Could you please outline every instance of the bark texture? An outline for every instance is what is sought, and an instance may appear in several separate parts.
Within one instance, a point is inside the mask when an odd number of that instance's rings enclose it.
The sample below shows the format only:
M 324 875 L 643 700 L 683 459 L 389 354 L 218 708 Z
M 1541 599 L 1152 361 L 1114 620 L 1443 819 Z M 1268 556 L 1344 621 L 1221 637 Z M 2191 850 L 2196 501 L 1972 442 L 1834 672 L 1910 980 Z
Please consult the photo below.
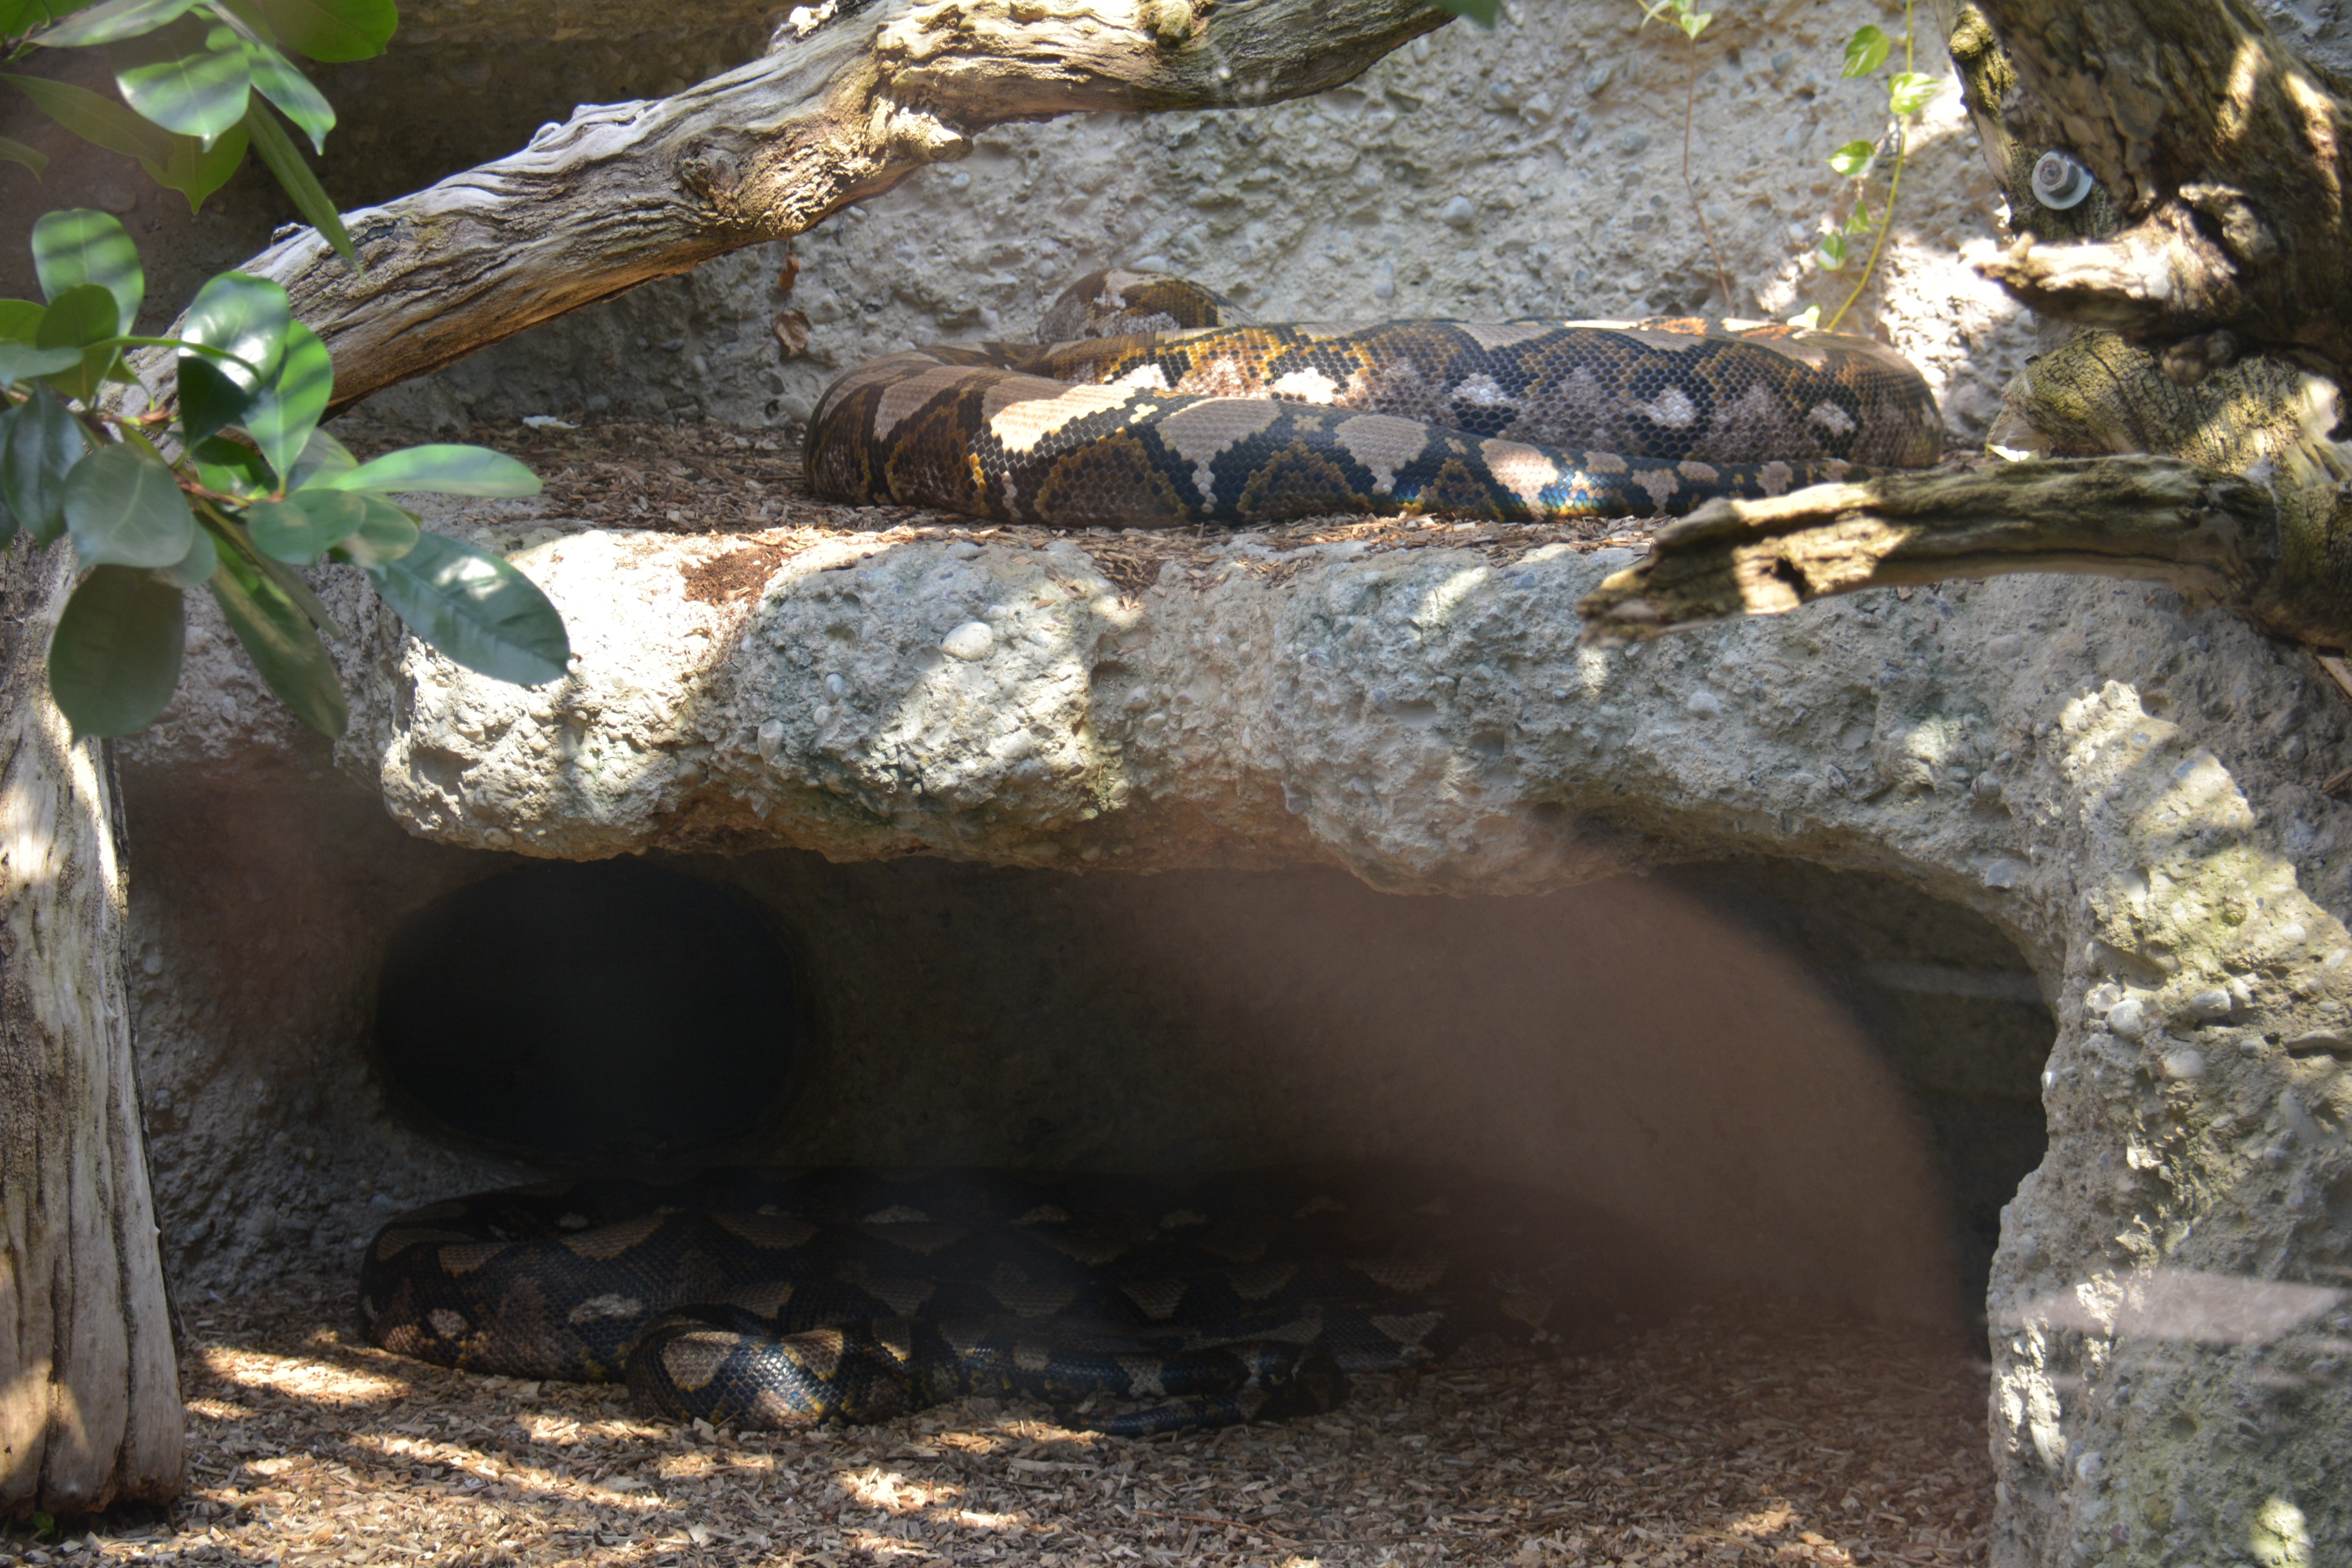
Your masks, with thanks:
M 1649 560 L 1608 578 L 1579 604 L 1589 639 L 1608 642 L 1636 640 L 1738 614 L 1781 613 L 1832 593 L 2021 571 L 2063 571 L 2165 580 L 2192 597 L 2273 609 L 2283 622 L 2292 608 L 2268 602 L 2279 538 L 2278 507 L 2264 487 L 2234 476 L 2161 457 L 1994 463 L 1957 471 L 1811 487 L 1769 501 L 1717 501 L 1658 532 Z
M 2352 252 L 2346 204 L 2347 109 L 2341 82 L 2288 48 L 2247 0 L 1979 0 L 1979 15 L 2007 58 L 2007 90 L 1978 109 L 2000 120 L 2007 140 L 2024 148 L 2065 150 L 2089 168 L 2116 208 L 2117 225 L 2110 235 L 2047 245 L 2028 232 L 1987 273 L 2035 309 L 2081 325 L 2116 329 L 2136 339 L 2173 342 L 2224 331 L 2231 341 L 2214 346 L 2223 361 L 2234 346 L 2271 348 L 2332 372 L 2352 361 Z M 2032 218 L 2042 210 L 2013 182 L 2011 208 Z
M 984 127 L 1078 111 L 1214 108 L 1266 102 L 1341 86 L 1394 47 L 1448 19 L 1421 0 L 1263 0 L 1193 5 L 1188 0 L 832 0 L 803 36 L 788 22 L 765 57 L 661 101 L 585 107 L 515 154 L 346 220 L 367 270 L 352 273 L 305 228 L 247 266 L 288 287 L 297 313 L 332 350 L 339 405 L 447 362 L 552 317 L 743 246 L 798 235 L 847 204 L 887 190 L 924 164 L 961 158 Z
M 46 689 L 46 648 L 71 579 L 69 553 L 15 548 L 0 556 L 0 1514 L 81 1514 L 126 1500 L 164 1500 L 181 1490 L 184 1419 L 145 1161 L 131 1045 L 124 967 L 125 896 L 111 773 L 97 742 L 73 743 Z

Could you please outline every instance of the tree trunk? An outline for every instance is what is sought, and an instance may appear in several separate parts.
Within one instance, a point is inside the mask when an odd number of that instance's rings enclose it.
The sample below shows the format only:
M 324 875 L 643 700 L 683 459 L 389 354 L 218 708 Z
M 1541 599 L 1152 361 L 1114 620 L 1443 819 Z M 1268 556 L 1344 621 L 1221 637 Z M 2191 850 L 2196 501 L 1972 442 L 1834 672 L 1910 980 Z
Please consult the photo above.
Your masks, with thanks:
M 0 1513 L 80 1514 L 125 1500 L 166 1500 L 182 1487 L 184 1421 L 148 1180 L 131 1045 L 124 949 L 124 884 L 116 834 L 116 789 L 99 742 L 74 743 L 46 690 L 46 646 L 72 579 L 70 552 L 16 544 L 0 555 Z
M 339 407 L 561 314 L 750 244 L 797 235 L 847 204 L 885 192 L 927 163 L 961 159 L 985 127 L 1079 111 L 1219 108 L 1275 101 L 1342 86 L 1393 48 L 1449 19 L 1420 0 L 1272 0 L 1194 5 L 1188 0 L 882 0 L 792 33 L 788 25 L 764 57 L 660 102 L 584 107 L 513 155 L 346 219 L 366 271 L 352 272 L 306 228 L 246 266 L 288 287 L 296 313 L 331 350 Z

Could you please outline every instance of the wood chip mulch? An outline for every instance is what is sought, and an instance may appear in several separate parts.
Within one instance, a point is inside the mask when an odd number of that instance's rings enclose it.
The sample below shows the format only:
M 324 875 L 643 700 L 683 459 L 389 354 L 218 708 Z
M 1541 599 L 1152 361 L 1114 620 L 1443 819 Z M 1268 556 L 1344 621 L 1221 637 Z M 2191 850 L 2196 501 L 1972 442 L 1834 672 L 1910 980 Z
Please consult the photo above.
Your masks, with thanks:
M 743 536 L 745 546 L 689 574 L 688 594 L 705 602 L 724 602 L 755 594 L 783 559 L 824 539 L 856 535 L 875 551 L 916 539 L 966 539 L 1040 549 L 1058 539 L 1076 543 L 1124 597 L 1133 598 L 1159 582 L 1171 561 L 1191 575 L 1217 562 L 1279 581 L 1301 564 L 1281 559 L 1310 546 L 1351 543 L 1382 550 L 1438 547 L 1475 549 L 1501 566 L 1546 546 L 1561 545 L 1581 551 L 1648 544 L 1650 525 L 1635 519 L 1580 519 L 1557 524 L 1487 524 L 1409 517 L 1323 517 L 1245 531 L 1261 549 L 1240 562 L 1223 553 L 1238 531 L 1223 528 L 1055 529 L 989 524 L 922 508 L 838 506 L 811 498 L 803 479 L 799 437 L 793 431 L 734 429 L 721 424 L 607 422 L 572 427 L 499 423 L 476 426 L 468 439 L 514 455 L 541 476 L 544 514 L 604 527 L 701 536 Z M 364 455 L 394 443 L 355 434 L 351 442 Z
M 874 1427 L 786 1435 L 737 1434 L 637 1418 L 619 1389 L 475 1377 L 426 1367 L 365 1346 L 350 1329 L 349 1286 L 325 1281 L 259 1300 L 216 1304 L 193 1324 L 182 1375 L 191 1411 L 192 1487 L 169 1511 L 68 1525 L 65 1536 L 0 1535 L 0 1558 L 34 1563 L 427 1563 L 447 1568 L 551 1564 L 1425 1564 L 1582 1565 L 1984 1563 L 1991 1502 L 1983 1372 L 1952 1339 L 1751 1305 L 1702 1309 L 1594 1357 L 1480 1374 L 1362 1378 L 1339 1410 L 1306 1421 L 1129 1442 L 1059 1428 L 1045 1412 L 971 1400 Z

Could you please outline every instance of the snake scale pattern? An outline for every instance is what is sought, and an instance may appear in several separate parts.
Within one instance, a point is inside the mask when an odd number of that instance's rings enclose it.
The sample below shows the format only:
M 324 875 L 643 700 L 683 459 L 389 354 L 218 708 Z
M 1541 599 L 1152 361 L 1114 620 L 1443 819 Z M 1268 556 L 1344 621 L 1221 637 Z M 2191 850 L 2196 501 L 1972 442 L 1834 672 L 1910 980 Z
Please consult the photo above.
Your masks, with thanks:
M 1619 1304 L 1594 1283 L 1620 1273 L 1555 1198 L 1406 1167 L 1360 1166 L 1331 1171 L 1255 1170 L 1191 1179 L 991 1171 L 718 1170 L 669 1185 L 605 1178 L 481 1194 L 396 1217 L 368 1247 L 359 1287 L 362 1333 L 378 1346 L 439 1364 L 532 1379 L 626 1380 L 639 1406 L 668 1416 L 766 1428 L 877 1420 L 965 1395 L 1031 1398 L 1096 1431 L 1131 1436 L 1320 1411 L 1342 1397 L 1348 1372 L 1485 1364 L 1581 1351 L 1606 1342 Z
M 1884 467 L 1929 465 L 1941 455 L 1942 423 L 1926 381 L 1900 354 L 1868 339 L 1765 323 L 1398 320 L 1376 325 L 1261 325 L 1212 290 L 1167 275 L 1106 271 L 1080 279 L 1044 319 L 1040 344 L 942 344 L 888 356 L 852 370 L 829 387 L 809 423 L 805 457 L 812 489 L 827 501 L 928 507 L 1004 522 L 1064 527 L 1250 526 L 1328 513 L 1443 514 L 1510 521 L 1682 514 L 1714 497 L 1762 497 Z

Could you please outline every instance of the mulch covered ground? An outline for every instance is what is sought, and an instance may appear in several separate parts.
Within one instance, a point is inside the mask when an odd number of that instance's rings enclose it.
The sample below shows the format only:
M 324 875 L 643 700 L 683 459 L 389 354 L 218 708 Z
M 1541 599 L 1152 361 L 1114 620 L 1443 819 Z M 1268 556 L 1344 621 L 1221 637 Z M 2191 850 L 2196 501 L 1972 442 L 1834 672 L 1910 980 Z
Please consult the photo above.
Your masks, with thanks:
M 87 1534 L 0 1537 L 0 1554 L 37 1563 L 109 1563 L 756 1564 L 1096 1563 L 1420 1564 L 1982 1563 L 1991 1502 L 1983 1371 L 1951 1337 L 1808 1319 L 1788 1310 L 1707 1308 L 1580 1361 L 1489 1374 L 1362 1379 L 1340 1410 L 1309 1421 L 1126 1442 L 1059 1428 L 1045 1413 L 969 1401 L 878 1427 L 787 1435 L 740 1435 L 635 1418 L 620 1389 L 469 1377 L 396 1359 L 356 1339 L 347 1283 L 326 1281 L 212 1308 L 192 1328 L 183 1373 L 191 1411 L 192 1489 L 166 1515 L 100 1521 Z

